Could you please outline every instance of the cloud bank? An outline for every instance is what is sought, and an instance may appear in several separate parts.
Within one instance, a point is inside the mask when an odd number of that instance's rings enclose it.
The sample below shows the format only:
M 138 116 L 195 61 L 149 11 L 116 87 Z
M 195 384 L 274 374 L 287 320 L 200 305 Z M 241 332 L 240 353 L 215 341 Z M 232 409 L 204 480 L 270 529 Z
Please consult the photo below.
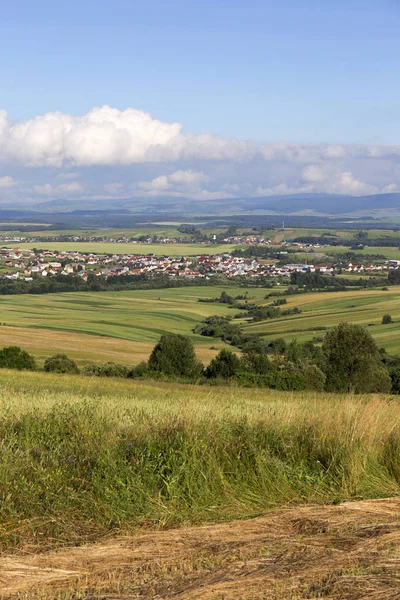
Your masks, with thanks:
M 400 146 L 318 144 L 306 145 L 291 143 L 261 143 L 253 141 L 219 137 L 208 133 L 204 134 L 184 133 L 182 124 L 164 122 L 154 118 L 148 113 L 132 108 L 121 110 L 107 106 L 93 108 L 86 115 L 76 116 L 59 112 L 48 113 L 20 123 L 11 122 L 5 110 L 0 111 L 0 192 L 24 196 L 52 197 L 127 196 L 184 196 L 196 198 L 212 198 L 316 192 L 360 195 L 396 191 L 400 188 Z M 88 170 L 103 167 L 109 169 L 109 180 L 100 182 Z M 134 170 L 136 165 L 145 165 L 150 176 L 143 177 Z M 112 170 L 118 170 L 118 180 Z

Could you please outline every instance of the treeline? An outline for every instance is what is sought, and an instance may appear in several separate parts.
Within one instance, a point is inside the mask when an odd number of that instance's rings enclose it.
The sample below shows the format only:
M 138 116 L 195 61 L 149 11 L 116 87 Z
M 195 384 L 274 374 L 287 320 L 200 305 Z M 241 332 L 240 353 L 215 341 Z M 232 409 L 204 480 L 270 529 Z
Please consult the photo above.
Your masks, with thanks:
M 282 251 L 276 249 L 276 247 L 265 245 L 250 245 L 244 249 L 236 249 L 231 252 L 232 257 L 253 258 L 264 258 L 280 260 L 282 257 Z M 289 248 L 285 248 L 283 256 L 290 254 L 295 254 L 299 251 L 294 249 Z
M 309 271 L 300 272 L 292 272 L 290 278 L 290 284 L 303 288 L 309 289 L 322 288 L 337 289 L 338 291 L 342 291 L 349 287 L 359 287 L 364 288 L 382 286 L 383 283 L 389 283 L 388 279 L 380 277 L 362 278 L 355 279 L 351 278 L 338 277 L 323 274 L 318 270 L 313 272 Z
M 373 246 L 382 247 L 400 247 L 400 239 L 398 236 L 397 238 L 390 236 L 380 236 L 380 237 L 369 239 L 368 237 L 362 238 L 356 237 L 350 240 L 349 240 L 348 244 L 352 246 L 359 245 L 360 243 L 369 247 L 375 247 Z
M 347 245 L 347 240 L 342 239 L 332 235 L 324 235 L 320 236 L 301 236 L 291 239 L 290 242 L 295 243 L 305 244 L 312 245 L 319 244 L 319 245 L 342 246 Z
M 373 338 L 363 326 L 346 323 L 342 323 L 328 331 L 321 347 L 309 342 L 301 344 L 295 341 L 281 348 L 277 347 L 271 357 L 262 345 L 245 347 L 240 357 L 228 349 L 222 349 L 206 368 L 198 359 L 192 341 L 185 336 L 172 334 L 163 335 L 152 351 L 148 361 L 132 367 L 111 363 L 85 366 L 80 372 L 86 376 L 136 378 L 156 378 L 184 382 L 218 384 L 235 383 L 242 386 L 255 386 L 281 390 L 317 390 L 344 393 L 400 393 L 400 357 L 390 356 L 379 350 Z M 37 368 L 35 360 L 31 355 L 17 347 L 8 347 L 0 351 L 0 367 L 33 370 Z M 77 365 L 65 355 L 58 354 L 44 361 L 44 371 L 56 373 L 80 373 Z
M 320 236 L 299 236 L 290 240 L 291 242 L 304 244 L 315 245 L 313 244 L 336 246 L 349 246 L 355 248 L 360 246 L 377 247 L 400 247 L 400 237 L 385 236 L 369 239 L 368 236 L 358 236 L 348 239 L 330 235 L 322 235 Z
M 287 303 L 286 298 L 278 298 L 268 305 L 259 305 L 253 302 L 249 302 L 247 291 L 244 295 L 231 296 L 226 291 L 222 291 L 219 298 L 199 298 L 198 302 L 215 303 L 221 303 L 229 306 L 229 308 L 241 310 L 246 312 L 236 314 L 234 318 L 248 318 L 253 322 L 301 313 L 301 309 L 297 307 L 286 309 L 279 308 Z M 229 322 L 232 317 L 224 317 L 212 316 L 211 319 L 218 318 Z M 269 298 L 268 294 L 265 298 Z M 202 321 L 207 323 L 207 320 Z
M 144 274 L 132 275 L 124 275 L 108 277 L 98 276 L 90 274 L 86 282 L 80 277 L 73 275 L 63 275 L 59 274 L 55 276 L 47 278 L 34 278 L 32 281 L 0 279 L 0 295 L 33 294 L 46 294 L 66 292 L 109 291 L 139 290 L 142 289 L 158 289 L 193 286 L 203 286 L 214 285 L 220 280 L 217 278 L 210 279 L 202 278 L 187 279 L 183 278 L 173 278 L 163 274 L 149 275 Z

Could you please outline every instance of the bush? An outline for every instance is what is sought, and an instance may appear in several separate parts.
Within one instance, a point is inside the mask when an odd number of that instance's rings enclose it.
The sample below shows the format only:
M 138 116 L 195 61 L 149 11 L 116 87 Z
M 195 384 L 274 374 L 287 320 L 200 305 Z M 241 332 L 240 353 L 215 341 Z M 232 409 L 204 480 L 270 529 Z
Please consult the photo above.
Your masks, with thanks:
M 391 315 L 387 314 L 384 314 L 382 318 L 382 324 L 388 324 L 392 323 L 392 319 Z
M 276 386 L 276 373 L 271 370 L 270 372 L 263 374 L 258 374 L 250 372 L 240 372 L 236 375 L 236 379 L 241 386 L 246 387 L 256 387 L 269 388 L 274 389 Z
M 222 349 L 218 355 L 214 358 L 206 369 L 205 374 L 207 378 L 216 378 L 229 379 L 237 375 L 240 369 L 241 364 L 239 358 L 232 352 L 226 349 Z
M 169 334 L 163 335 L 152 351 L 148 362 L 148 366 L 150 371 L 170 377 L 197 378 L 202 374 L 203 367 L 197 359 L 192 341 L 188 338 L 182 335 Z
M 58 354 L 46 359 L 44 363 L 44 370 L 47 372 L 63 373 L 74 374 L 78 374 L 79 370 L 75 362 L 64 354 Z
M 143 361 L 142 362 L 135 366 L 129 371 L 128 376 L 128 377 L 133 378 L 139 378 L 149 376 L 150 372 L 147 362 Z
M 316 365 L 308 363 L 298 364 L 287 362 L 278 372 L 276 377 L 275 388 L 281 390 L 287 391 L 310 390 L 322 391 L 324 389 L 325 381 L 325 375 Z
M 99 365 L 94 364 L 85 366 L 82 371 L 83 375 L 102 377 L 114 377 L 127 378 L 130 373 L 131 369 L 124 365 L 117 363 L 111 362 L 107 362 Z
M 6 368 L 22 370 L 36 370 L 36 362 L 34 357 L 28 353 L 17 346 L 10 346 L 3 348 L 0 352 L 0 368 Z
M 249 350 L 251 351 L 244 352 L 240 360 L 241 364 L 241 369 L 243 372 L 256 374 L 257 375 L 264 375 L 270 373 L 274 371 L 274 367 L 268 357 L 266 352 L 258 352 L 254 350 Z

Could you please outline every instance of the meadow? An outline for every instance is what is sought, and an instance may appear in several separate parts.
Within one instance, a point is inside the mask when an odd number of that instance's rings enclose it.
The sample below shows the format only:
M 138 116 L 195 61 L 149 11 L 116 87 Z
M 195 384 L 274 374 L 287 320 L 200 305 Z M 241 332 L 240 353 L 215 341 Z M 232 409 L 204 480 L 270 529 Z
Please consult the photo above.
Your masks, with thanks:
M 311 502 L 338 503 L 344 500 L 388 496 L 400 493 L 400 405 L 393 398 L 381 396 L 359 397 L 311 393 L 285 393 L 267 390 L 246 390 L 229 387 L 220 388 L 56 375 L 34 372 L 21 373 L 0 370 L 0 549 L 19 548 L 31 549 L 83 543 L 119 533 L 130 533 L 142 528 L 160 528 L 254 516 L 276 506 Z
M 210 245 L 190 243 L 184 244 L 158 244 L 124 243 L 102 242 L 76 242 L 51 242 L 17 243 L 19 249 L 30 249 L 40 247 L 45 250 L 60 252 L 67 251 L 65 252 L 75 251 L 85 253 L 110 254 L 129 254 L 144 255 L 153 254 L 157 256 L 192 256 L 205 254 L 212 255 L 223 253 L 228 253 L 235 249 L 237 246 L 229 244 L 212 244 Z
M 144 235 L 152 235 L 156 234 L 160 237 L 168 237 L 183 236 L 177 229 L 176 226 L 162 225 L 158 226 L 154 225 L 152 226 L 148 226 L 129 228 L 97 228 L 75 229 L 63 229 L 57 230 L 53 229 L 47 230 L 31 231 L 23 235 L 41 237 L 71 235 L 72 236 L 105 237 L 109 238 L 130 237 L 138 237 Z M 11 233 L 16 233 L 15 231 Z
M 205 317 L 213 314 L 232 315 L 236 312 L 222 304 L 198 302 L 198 298 L 208 298 L 219 297 L 224 288 L 231 295 L 245 294 L 246 289 L 234 286 L 227 287 L 217 286 L 173 288 L 169 289 L 108 292 L 87 292 L 40 295 L 24 295 L 0 296 L 0 345 L 17 344 L 32 353 L 42 362 L 47 356 L 63 351 L 80 363 L 112 361 L 128 364 L 134 364 L 147 358 L 152 348 L 163 333 L 178 333 L 191 337 L 196 347 L 200 359 L 207 363 L 218 353 L 209 347 L 221 348 L 223 344 L 219 341 L 193 334 L 192 329 Z M 267 290 L 249 288 L 249 298 L 262 303 Z
M 335 235 L 343 241 L 354 238 L 354 237 L 358 230 L 352 229 L 337 230 L 324 228 L 287 228 L 284 230 L 275 230 L 275 232 L 267 232 L 273 240 L 275 235 L 279 235 L 282 240 L 289 241 L 297 237 L 311 236 L 315 237 L 319 237 L 325 234 L 328 235 Z M 375 239 L 381 236 L 389 236 L 399 239 L 399 232 L 394 230 L 384 229 L 371 229 L 367 231 L 368 235 L 368 239 Z
M 364 255 L 383 255 L 387 260 L 391 259 L 400 260 L 400 252 L 399 248 L 394 247 L 372 246 L 366 247 L 362 249 L 353 250 L 350 246 L 334 246 L 322 249 L 324 253 L 334 257 L 337 254 L 348 252 L 353 252 L 357 255 L 361 257 Z M 310 250 L 310 254 L 312 254 L 312 250 Z

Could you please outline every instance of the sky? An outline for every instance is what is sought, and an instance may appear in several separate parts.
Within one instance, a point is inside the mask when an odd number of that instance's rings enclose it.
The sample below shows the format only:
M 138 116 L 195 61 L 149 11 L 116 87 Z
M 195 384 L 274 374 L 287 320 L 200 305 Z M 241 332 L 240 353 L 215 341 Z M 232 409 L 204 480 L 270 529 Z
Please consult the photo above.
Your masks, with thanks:
M 67 4 L 44 0 L 3 0 L 0 27 L 0 202 L 28 202 L 59 198 L 90 199 L 181 197 L 204 199 L 319 192 L 359 195 L 400 191 L 400 0 L 201 0 L 113 0 L 70 0 Z

